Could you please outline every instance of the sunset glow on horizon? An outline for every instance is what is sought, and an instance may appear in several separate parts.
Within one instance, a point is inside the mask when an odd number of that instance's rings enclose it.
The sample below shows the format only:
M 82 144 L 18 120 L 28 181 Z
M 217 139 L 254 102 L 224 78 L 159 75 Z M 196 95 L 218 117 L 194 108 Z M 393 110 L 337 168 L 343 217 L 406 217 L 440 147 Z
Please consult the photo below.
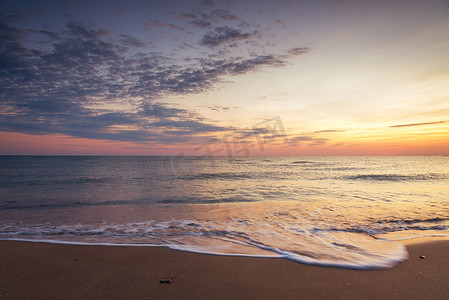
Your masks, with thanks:
M 367 1 L 337 0 L 319 1 L 243 1 L 221 0 L 173 1 L 49 1 L 41 2 L 0 0 L 0 155 L 217 155 L 221 156 L 344 155 L 449 155 L 449 2 L 444 0 L 425 1 Z

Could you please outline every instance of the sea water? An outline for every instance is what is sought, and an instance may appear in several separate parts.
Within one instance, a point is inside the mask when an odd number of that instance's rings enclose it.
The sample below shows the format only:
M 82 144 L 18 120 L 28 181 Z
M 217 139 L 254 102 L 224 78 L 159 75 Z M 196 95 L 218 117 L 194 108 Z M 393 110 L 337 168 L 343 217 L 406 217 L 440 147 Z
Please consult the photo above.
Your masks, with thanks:
M 407 251 L 399 241 L 425 236 L 449 236 L 449 157 L 190 157 L 98 157 L 76 156 L 0 156 L 0 239 L 79 244 L 142 246 L 165 246 L 179 250 L 222 255 L 236 255 L 262 257 L 282 257 L 304 263 L 355 268 L 382 268 L 389 267 L 407 258 Z

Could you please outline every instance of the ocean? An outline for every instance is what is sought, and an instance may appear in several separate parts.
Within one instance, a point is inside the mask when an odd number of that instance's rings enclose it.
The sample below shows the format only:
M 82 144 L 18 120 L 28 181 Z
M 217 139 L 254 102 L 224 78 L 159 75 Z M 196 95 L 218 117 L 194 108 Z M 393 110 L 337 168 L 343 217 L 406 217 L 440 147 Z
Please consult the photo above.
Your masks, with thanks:
M 449 237 L 449 157 L 425 156 L 402 157 L 190 157 L 10 156 L 0 156 L 0 239 L 80 244 L 142 246 L 164 246 L 184 251 L 224 255 L 284 258 L 308 264 L 364 269 L 371 268 L 388 268 L 407 258 L 407 251 L 400 241 L 422 237 Z

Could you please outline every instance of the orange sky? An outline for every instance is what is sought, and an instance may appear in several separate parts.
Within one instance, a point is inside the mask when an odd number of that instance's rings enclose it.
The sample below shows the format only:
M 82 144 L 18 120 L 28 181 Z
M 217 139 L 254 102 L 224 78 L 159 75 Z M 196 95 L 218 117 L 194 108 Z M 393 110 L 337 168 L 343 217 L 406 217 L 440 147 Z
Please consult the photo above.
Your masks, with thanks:
M 418 135 L 413 134 L 389 137 L 385 136 L 364 137 L 360 135 L 351 139 L 346 136 L 334 137 L 327 143 L 322 145 L 315 145 L 309 141 L 290 143 L 279 137 L 263 143 L 263 148 L 259 145 L 256 138 L 246 139 L 247 147 L 236 144 L 218 141 L 209 145 L 209 153 L 204 145 L 188 145 L 184 144 L 164 145 L 147 142 L 138 143 L 134 142 L 111 141 L 76 138 L 59 134 L 45 135 L 35 135 L 6 132 L 0 132 L 0 138 L 2 142 L 2 154 L 11 155 L 144 155 L 185 155 L 202 156 L 206 155 L 229 156 L 250 156 L 315 155 L 428 155 L 449 155 L 449 140 L 446 134 L 430 136 L 423 134 Z

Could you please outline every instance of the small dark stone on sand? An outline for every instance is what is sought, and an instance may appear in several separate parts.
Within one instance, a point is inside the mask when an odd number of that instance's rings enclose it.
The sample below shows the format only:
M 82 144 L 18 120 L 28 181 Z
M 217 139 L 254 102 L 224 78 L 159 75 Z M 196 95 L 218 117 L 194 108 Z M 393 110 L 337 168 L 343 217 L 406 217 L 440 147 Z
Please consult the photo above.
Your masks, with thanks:
M 172 283 L 172 280 L 169 278 L 165 279 L 160 280 L 160 283 L 163 284 L 168 284 Z
M 422 255 L 421 257 L 420 255 L 420 259 L 426 259 L 426 256 Z

